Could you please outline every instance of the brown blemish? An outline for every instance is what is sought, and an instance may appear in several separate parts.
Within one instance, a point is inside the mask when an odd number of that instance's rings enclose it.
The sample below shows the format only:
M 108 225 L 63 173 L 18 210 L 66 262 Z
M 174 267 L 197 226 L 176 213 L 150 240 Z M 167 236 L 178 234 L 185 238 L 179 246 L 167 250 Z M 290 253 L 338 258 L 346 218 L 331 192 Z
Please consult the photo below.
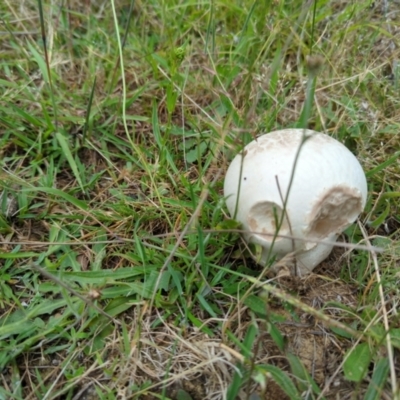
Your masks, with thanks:
M 271 237 L 276 234 L 278 224 L 281 220 L 282 216 L 282 209 L 276 203 L 266 201 L 257 203 L 250 209 L 247 220 L 248 225 L 251 231 L 253 231 L 257 236 L 257 233 L 261 235 L 264 234 L 271 236 Z M 279 233 L 282 235 L 288 235 L 290 231 L 288 221 L 284 219 L 280 228 Z
M 325 238 L 330 234 L 340 232 L 356 220 L 359 214 L 362 210 L 362 200 L 360 192 L 356 189 L 342 185 L 338 185 L 330 189 L 321 196 L 314 205 L 313 209 L 310 215 L 307 229 L 304 235 L 316 238 Z

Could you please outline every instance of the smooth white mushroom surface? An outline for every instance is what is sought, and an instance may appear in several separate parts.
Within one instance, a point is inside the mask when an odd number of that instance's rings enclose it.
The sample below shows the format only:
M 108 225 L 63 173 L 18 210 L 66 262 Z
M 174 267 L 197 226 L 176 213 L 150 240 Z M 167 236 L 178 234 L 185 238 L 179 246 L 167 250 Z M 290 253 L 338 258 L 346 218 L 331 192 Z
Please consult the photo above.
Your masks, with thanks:
M 310 130 L 298 129 L 285 129 L 262 135 L 250 143 L 234 158 L 227 171 L 224 184 L 224 194 L 229 213 L 242 224 L 243 236 L 247 242 L 261 245 L 262 251 L 257 260 L 264 265 L 272 255 L 279 259 L 294 252 L 296 264 L 295 272 L 299 275 L 307 274 L 329 255 L 340 233 L 355 221 L 364 208 L 367 197 L 367 184 L 364 172 L 356 157 L 341 143 L 327 135 Z M 281 221 L 279 235 L 273 244 L 273 238 Z M 282 221 L 282 214 L 286 201 L 286 211 Z M 301 145 L 295 169 L 295 159 Z

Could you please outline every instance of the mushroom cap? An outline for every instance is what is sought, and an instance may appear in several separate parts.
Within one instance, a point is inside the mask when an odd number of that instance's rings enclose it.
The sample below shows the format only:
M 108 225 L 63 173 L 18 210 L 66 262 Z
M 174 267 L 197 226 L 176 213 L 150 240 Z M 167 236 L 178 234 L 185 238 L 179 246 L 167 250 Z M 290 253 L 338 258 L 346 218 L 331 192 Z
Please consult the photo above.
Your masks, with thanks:
M 232 217 L 241 222 L 244 230 L 244 239 L 249 242 L 260 244 L 263 249 L 259 262 L 265 265 L 269 256 L 274 254 L 278 259 L 295 251 L 297 272 L 301 275 L 308 273 L 329 255 L 339 234 L 355 221 L 365 206 L 367 195 L 367 183 L 362 167 L 356 158 L 344 145 L 327 135 L 310 130 L 298 129 L 285 129 L 262 135 L 250 143 L 234 158 L 227 171 L 224 184 L 224 194 L 228 209 Z M 281 220 L 279 236 L 271 246 Z M 282 220 L 282 214 L 286 200 L 286 211 Z

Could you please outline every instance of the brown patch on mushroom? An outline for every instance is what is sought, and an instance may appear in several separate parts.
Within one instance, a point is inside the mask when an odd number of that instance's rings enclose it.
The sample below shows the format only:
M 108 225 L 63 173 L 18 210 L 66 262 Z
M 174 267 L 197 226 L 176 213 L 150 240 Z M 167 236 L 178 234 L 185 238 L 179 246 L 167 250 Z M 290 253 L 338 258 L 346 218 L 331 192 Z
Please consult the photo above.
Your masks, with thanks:
M 331 188 L 321 196 L 319 200 L 315 203 L 310 216 L 307 230 L 304 235 L 315 238 L 326 238 L 329 234 L 340 232 L 350 224 L 355 221 L 357 217 L 362 210 L 363 206 L 360 192 L 356 189 L 342 185 Z
M 264 201 L 255 204 L 250 210 L 248 214 L 247 221 L 250 230 L 261 236 L 263 233 L 271 237 L 276 233 L 277 229 L 282 218 L 283 211 L 280 206 L 273 202 Z M 284 235 L 290 235 L 290 230 L 289 225 L 285 217 L 280 228 L 279 234 Z M 281 238 L 277 238 L 278 241 Z

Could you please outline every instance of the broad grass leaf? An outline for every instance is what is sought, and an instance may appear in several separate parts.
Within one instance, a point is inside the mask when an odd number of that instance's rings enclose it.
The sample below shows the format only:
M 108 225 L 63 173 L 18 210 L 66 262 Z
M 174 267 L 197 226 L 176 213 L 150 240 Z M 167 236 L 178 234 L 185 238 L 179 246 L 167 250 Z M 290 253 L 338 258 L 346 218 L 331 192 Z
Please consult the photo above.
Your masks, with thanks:
M 28 113 L 21 108 L 13 104 L 8 105 L 12 108 L 21 119 L 26 121 L 31 124 L 40 128 L 43 124 L 42 120 L 39 119 L 32 115 L 33 114 Z M 0 109 L 8 114 L 10 111 L 2 107 Z M 28 141 L 28 139 L 25 134 L 24 139 Z M 30 141 L 30 145 L 34 143 Z
M 226 395 L 226 399 L 229 400 L 236 400 L 237 397 L 239 393 L 240 388 L 242 385 L 243 381 L 243 377 L 241 373 L 237 370 L 235 370 L 232 381 L 228 388 Z
M 56 299 L 58 300 L 50 299 L 46 299 L 41 302 L 41 303 L 37 305 L 27 312 L 27 317 L 32 319 L 40 315 L 47 314 L 51 314 L 56 310 L 65 306 L 67 304 L 66 303 L 65 299 Z
M 211 337 L 215 337 L 215 333 L 209 328 L 204 323 L 204 322 L 200 320 L 196 317 L 188 310 L 186 310 L 186 315 L 191 322 L 192 322 L 195 327 L 199 328 L 199 330 L 208 335 Z
M 193 400 L 191 396 L 185 391 L 181 389 L 179 389 L 176 395 L 176 399 L 179 400 Z
M 289 397 L 292 400 L 300 400 L 301 396 L 298 391 L 295 385 L 286 373 L 279 368 L 273 365 L 263 365 L 261 368 L 271 375 L 272 378 L 279 386 Z
M 84 189 L 82 181 L 77 164 L 73 156 L 71 151 L 67 140 L 65 136 L 59 132 L 55 132 L 57 133 L 55 135 L 63 151 L 63 153 L 67 159 L 69 164 L 80 187 L 82 191 L 84 193 Z
M 183 275 L 180 271 L 175 269 L 169 264 L 168 267 L 168 271 L 171 275 L 172 279 L 172 281 L 177 289 L 180 296 L 184 295 L 183 294 L 183 289 L 181 283 L 184 279 Z
M 356 382 L 360 382 L 364 377 L 366 373 L 371 360 L 372 355 L 368 343 L 362 343 L 351 349 L 346 353 L 346 359 L 343 366 L 343 369 L 346 379 L 352 381 Z
M 298 386 L 302 391 L 307 390 L 311 387 L 314 393 L 319 394 L 320 390 L 318 386 L 306 369 L 298 357 L 293 354 L 287 353 L 287 358 L 290 364 L 293 375 L 297 378 Z
M 108 314 L 114 317 L 134 306 L 135 304 L 134 300 L 130 301 L 127 297 L 118 297 L 120 298 L 115 298 L 110 301 L 107 305 L 104 310 Z
M 32 53 L 34 59 L 38 65 L 39 68 L 46 83 L 49 83 L 49 77 L 47 68 L 45 60 L 43 58 L 32 44 L 28 41 L 27 44 L 31 53 Z
M 71 280 L 82 283 L 100 285 L 107 283 L 111 283 L 115 282 L 119 280 L 124 280 L 135 277 L 143 275 L 150 272 L 155 271 L 158 267 L 149 266 L 145 267 L 137 266 L 133 268 L 129 267 L 125 267 L 115 270 L 111 270 L 106 269 L 95 271 L 60 271 L 58 276 L 64 280 Z
M 258 329 L 255 325 L 251 324 L 248 328 L 245 337 L 243 341 L 242 352 L 243 355 L 247 357 L 252 357 L 252 350 L 258 334 Z
M 37 191 L 42 192 L 56 196 L 60 197 L 74 205 L 78 208 L 79 208 L 83 210 L 87 210 L 89 208 L 88 207 L 85 202 L 81 201 L 65 192 L 61 190 L 49 187 L 40 187 L 34 188 L 30 188 L 25 191 Z
M 217 318 L 218 316 L 212 307 L 211 304 L 208 303 L 204 296 L 197 292 L 196 297 L 199 301 L 200 305 L 204 308 L 207 313 L 214 318 Z
M 364 396 L 364 400 L 378 400 L 382 398 L 382 390 L 386 383 L 389 372 L 389 363 L 388 359 L 384 358 L 378 361 L 375 366 L 371 380 L 368 387 L 367 391 Z
M 338 327 L 333 327 L 333 326 L 329 328 L 336 334 L 345 338 L 351 339 L 352 337 L 353 339 L 353 335 L 350 335 L 352 334 Z
M 392 345 L 398 349 L 400 349 L 400 329 L 398 328 L 392 328 L 389 333 L 390 333 L 392 344 Z
M 236 230 L 241 229 L 241 223 L 233 219 L 227 219 L 217 224 L 215 229 L 218 230 Z
M 197 161 L 199 161 L 206 151 L 208 147 L 207 143 L 203 141 L 197 146 L 186 152 L 186 161 L 189 163 L 193 163 Z
M 0 252 L 0 259 L 11 259 L 28 258 L 37 257 L 40 255 L 34 252 L 28 252 L 10 253 L 4 253 Z
M 112 287 L 108 287 L 102 290 L 102 299 L 112 299 L 118 297 L 125 296 L 129 297 L 135 294 L 140 296 L 144 298 L 150 298 L 152 295 L 152 288 L 147 286 L 147 285 L 140 282 L 115 282 Z
M 281 351 L 284 351 L 287 343 L 285 337 L 281 334 L 280 330 L 276 327 L 276 325 L 270 322 L 269 325 L 269 333 L 276 344 Z
M 154 138 L 158 147 L 161 149 L 163 146 L 163 140 L 160 128 L 158 114 L 157 108 L 157 104 L 154 100 L 153 102 L 152 109 L 152 122 L 153 132 Z
M 255 295 L 248 295 L 244 301 L 244 304 L 248 307 L 256 314 L 262 318 L 267 318 L 269 323 L 268 324 L 269 328 L 268 332 L 281 351 L 284 351 L 285 347 L 285 340 L 278 328 L 277 329 L 276 325 L 269 321 L 266 308 L 266 304 L 265 300 L 264 300 L 259 297 Z
M 17 310 L 12 314 L 6 318 L 0 319 L 0 339 L 8 338 L 11 335 L 22 334 L 30 330 L 37 330 L 37 325 L 34 320 L 40 315 L 50 314 L 55 310 L 65 306 L 66 302 L 63 298 L 58 300 L 45 300 L 31 309 L 24 312 L 21 310 Z
M 12 335 L 14 335 L 19 334 L 32 329 L 36 328 L 33 320 L 24 319 L 24 320 L 19 321 L 12 323 L 6 323 L 6 322 L 0 326 L 0 340 L 4 339 Z
M 400 151 L 398 151 L 392 156 L 376 167 L 366 172 L 366 176 L 367 178 L 371 178 L 374 175 L 385 169 L 393 164 L 396 164 L 398 159 L 400 155 Z
M 266 301 L 261 299 L 260 297 L 252 294 L 249 294 L 244 300 L 244 304 L 252 311 L 259 316 L 264 318 L 267 316 L 266 309 Z
M 388 201 L 385 208 L 382 212 L 378 217 L 369 223 L 369 225 L 373 228 L 377 228 L 383 224 L 386 221 L 389 214 L 391 210 L 391 205 Z

